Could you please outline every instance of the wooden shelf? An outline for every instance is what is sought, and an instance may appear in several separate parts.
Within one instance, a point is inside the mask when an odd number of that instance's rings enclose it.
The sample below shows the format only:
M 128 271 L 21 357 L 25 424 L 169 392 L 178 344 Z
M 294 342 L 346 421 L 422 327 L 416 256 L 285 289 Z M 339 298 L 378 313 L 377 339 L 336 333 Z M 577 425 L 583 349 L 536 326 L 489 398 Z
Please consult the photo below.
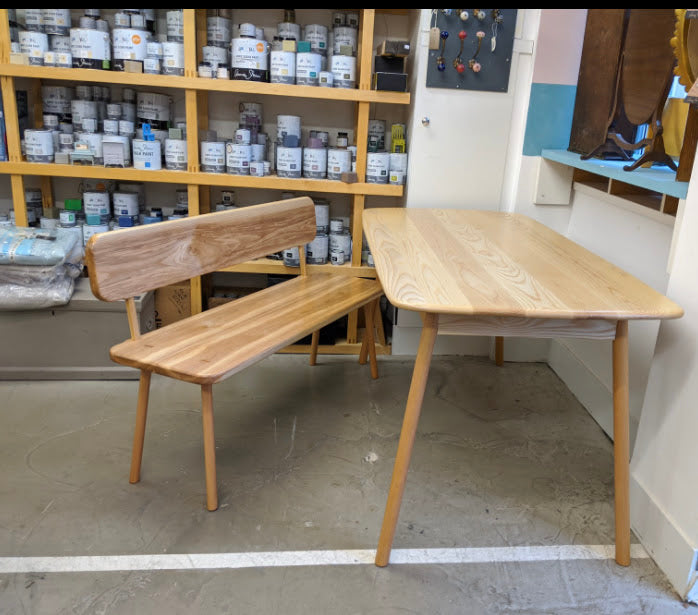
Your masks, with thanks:
M 164 170 L 144 170 L 129 168 L 30 162 L 0 162 L 0 173 L 12 175 L 24 175 L 46 177 L 65 177 L 99 179 L 109 178 L 114 180 L 179 184 L 193 184 L 209 186 L 287 190 L 398 197 L 403 195 L 404 187 L 400 185 L 366 183 L 362 182 L 350 184 L 335 180 L 322 180 L 283 178 L 274 175 L 261 177 L 223 173 L 217 173 Z
M 318 99 L 333 101 L 359 102 L 410 105 L 410 94 L 406 92 L 394 92 L 365 89 L 326 88 L 312 86 L 279 84 L 233 80 L 206 79 L 195 76 L 181 76 L 159 75 L 90 69 L 83 69 L 33 66 L 14 64 L 0 64 L 0 76 L 76 82 L 83 82 L 122 85 L 131 87 L 140 86 L 155 88 L 189 89 L 198 91 L 238 93 L 248 95 L 264 95 Z
M 297 275 L 301 270 L 297 267 L 288 267 L 281 261 L 267 258 L 263 258 L 236 265 L 222 270 L 227 272 L 246 273 L 281 274 Z M 342 265 L 334 265 L 330 264 L 320 265 L 308 265 L 309 272 L 330 272 L 337 275 L 345 275 L 359 277 L 376 278 L 376 271 L 374 267 L 368 266 L 352 266 L 349 262 Z

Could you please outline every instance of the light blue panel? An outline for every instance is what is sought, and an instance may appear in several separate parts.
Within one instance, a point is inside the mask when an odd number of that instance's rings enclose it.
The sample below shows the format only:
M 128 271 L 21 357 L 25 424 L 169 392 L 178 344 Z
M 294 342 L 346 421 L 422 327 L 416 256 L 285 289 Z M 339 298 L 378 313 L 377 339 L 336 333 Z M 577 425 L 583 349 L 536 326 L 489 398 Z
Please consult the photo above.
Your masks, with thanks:
M 523 155 L 532 156 L 540 156 L 543 149 L 565 149 L 569 146 L 569 142 L 576 95 L 576 85 L 568 85 L 533 83 L 531 87 L 531 91 L 523 151 Z

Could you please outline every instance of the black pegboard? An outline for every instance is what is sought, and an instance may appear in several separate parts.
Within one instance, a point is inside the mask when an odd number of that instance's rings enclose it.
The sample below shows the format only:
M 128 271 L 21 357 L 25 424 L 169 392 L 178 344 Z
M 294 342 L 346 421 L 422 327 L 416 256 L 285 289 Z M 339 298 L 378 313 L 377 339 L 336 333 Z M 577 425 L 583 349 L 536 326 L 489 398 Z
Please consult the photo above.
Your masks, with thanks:
M 436 9 L 430 25 L 450 34 L 443 44 L 441 40 L 439 50 L 429 50 L 429 56 L 426 83 L 427 87 L 500 92 L 507 92 L 510 71 L 517 13 L 517 9 Z M 480 72 L 474 72 L 469 66 L 469 62 L 476 52 L 478 47 L 477 31 L 485 32 L 476 60 L 481 66 Z M 496 46 L 493 52 L 491 48 L 495 10 L 502 19 L 496 26 Z M 464 73 L 458 73 L 453 63 L 459 53 L 465 68 Z M 444 58 L 445 70 L 439 72 L 437 62 L 440 55 Z M 463 43 L 463 50 L 460 54 L 461 43 L 459 31 L 464 31 L 467 35 Z M 463 21 L 460 16 L 461 11 L 468 11 L 468 19 Z M 475 14 L 476 10 L 484 12 L 484 19 L 480 20 Z M 443 11 L 450 11 L 449 15 Z

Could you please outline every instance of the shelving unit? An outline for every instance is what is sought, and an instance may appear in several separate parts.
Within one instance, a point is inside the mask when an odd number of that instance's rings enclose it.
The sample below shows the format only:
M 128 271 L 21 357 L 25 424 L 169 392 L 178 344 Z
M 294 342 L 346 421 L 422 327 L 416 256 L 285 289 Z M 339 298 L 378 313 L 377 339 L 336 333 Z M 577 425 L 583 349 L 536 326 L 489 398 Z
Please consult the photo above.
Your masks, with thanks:
M 10 36 L 7 9 L 0 9 L 0 83 L 4 104 L 8 154 L 8 162 L 0 162 L 0 173 L 10 177 L 16 225 L 27 226 L 24 176 L 40 177 L 45 209 L 53 206 L 52 178 L 71 178 L 163 183 L 187 186 L 189 215 L 201 215 L 210 212 L 211 187 L 289 190 L 297 193 L 350 195 L 353 250 L 352 261 L 342 266 L 310 265 L 341 275 L 375 277 L 375 269 L 361 265 L 362 218 L 367 196 L 402 197 L 403 186 L 366 183 L 365 178 L 370 107 L 375 104 L 410 105 L 410 93 L 376 91 L 371 89 L 374 30 L 377 9 L 360 9 L 357 56 L 357 89 L 330 88 L 199 78 L 197 72 L 206 38 L 206 9 L 183 9 L 185 65 L 184 76 L 154 75 L 111 71 L 19 65 L 10 62 Z M 184 92 L 187 128 L 188 167 L 186 171 L 160 170 L 156 171 L 61 164 L 46 164 L 27 162 L 22 157 L 15 92 L 17 78 L 30 79 L 37 94 L 43 81 L 104 84 Z M 352 122 L 357 153 L 356 171 L 359 181 L 350 184 L 331 180 L 287 179 L 274 176 L 259 177 L 201 172 L 199 157 L 198 131 L 208 129 L 208 92 L 324 100 L 329 104 L 347 102 L 355 105 L 355 116 Z M 228 270 L 245 273 L 296 274 L 299 270 L 270 259 L 260 259 Z M 321 348 L 321 352 L 359 353 L 358 314 L 349 315 L 347 340 L 331 348 Z M 191 280 L 192 314 L 203 310 L 201 278 L 195 278 Z M 41 105 L 33 105 L 33 116 L 36 127 L 42 124 Z M 377 352 L 389 353 L 384 336 Z

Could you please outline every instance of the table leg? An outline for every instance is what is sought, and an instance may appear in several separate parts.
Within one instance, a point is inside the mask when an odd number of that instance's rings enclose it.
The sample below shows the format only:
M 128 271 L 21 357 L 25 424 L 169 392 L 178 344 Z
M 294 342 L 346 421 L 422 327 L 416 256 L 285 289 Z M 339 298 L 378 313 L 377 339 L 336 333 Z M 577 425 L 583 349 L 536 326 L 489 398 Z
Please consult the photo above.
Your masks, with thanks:
M 423 327 L 415 363 L 398 446 L 389 493 L 376 555 L 375 564 L 382 567 L 388 564 L 392 544 L 397 522 L 413 445 L 427 381 L 432 354 L 438 328 L 438 314 L 425 313 L 423 320 Z
M 628 321 L 618 321 L 615 338 L 613 342 L 613 395 L 614 417 L 614 472 L 615 494 L 615 532 L 616 562 L 620 565 L 626 566 L 630 565 L 630 526 L 629 503 L 629 393 L 628 344 Z
M 501 336 L 495 336 L 495 364 L 498 366 L 502 366 L 504 361 L 503 355 L 504 351 L 504 338 Z

